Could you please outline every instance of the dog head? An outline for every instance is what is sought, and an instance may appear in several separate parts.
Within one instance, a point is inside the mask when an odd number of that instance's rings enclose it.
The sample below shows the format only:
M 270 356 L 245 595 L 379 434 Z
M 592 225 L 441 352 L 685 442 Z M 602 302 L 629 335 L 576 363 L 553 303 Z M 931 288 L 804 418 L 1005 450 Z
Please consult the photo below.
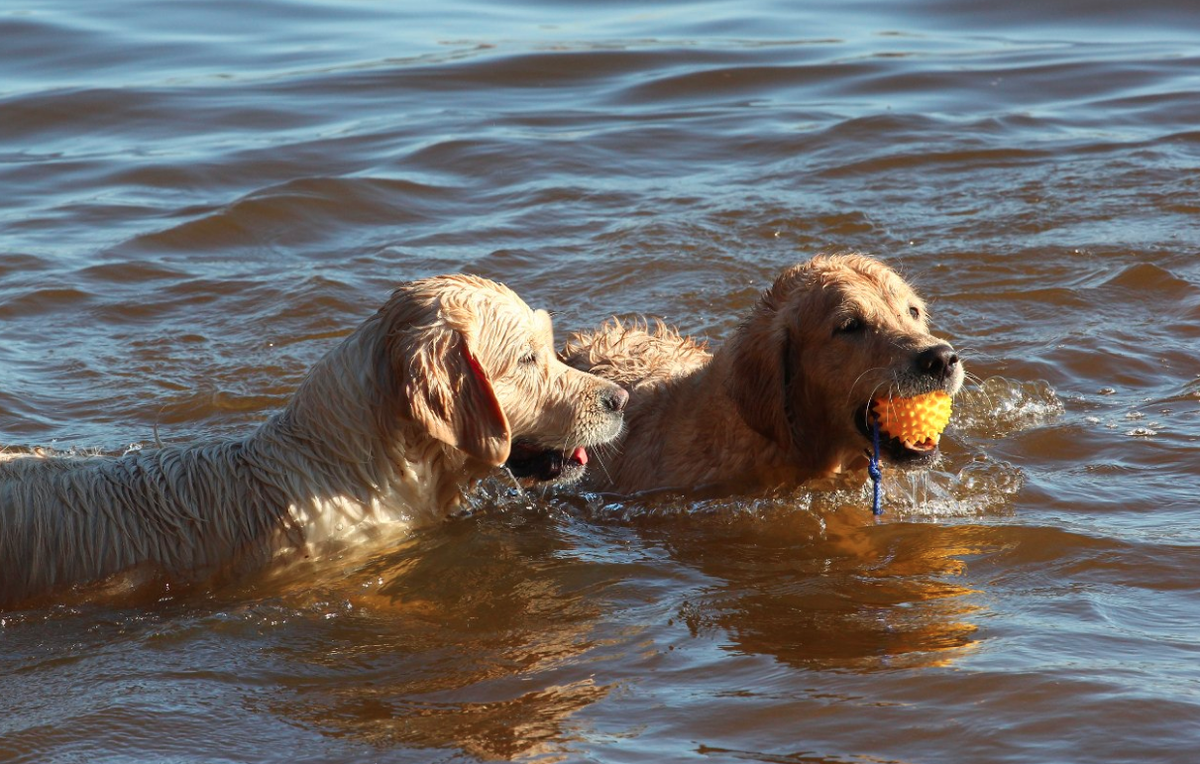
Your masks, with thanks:
M 506 464 L 515 476 L 533 481 L 569 482 L 582 476 L 588 459 L 587 448 L 608 442 L 620 433 L 627 393 L 617 385 L 567 366 L 555 358 L 551 319 L 545 311 L 530 309 L 514 292 L 500 284 L 474 276 L 452 275 L 412 282 L 399 288 L 384 309 L 389 356 L 401 385 L 404 414 L 434 438 L 491 467 Z
M 798 459 L 818 470 L 836 470 L 860 458 L 870 444 L 869 418 L 873 401 L 890 398 L 907 398 L 940 390 L 952 395 L 960 389 L 965 372 L 952 346 L 930 334 L 925 304 L 899 275 L 878 260 L 860 255 L 821 256 L 786 270 L 764 294 L 733 342 L 732 372 L 728 379 L 728 391 L 748 425 L 783 449 L 794 449 Z M 936 455 L 936 446 L 907 444 L 887 433 L 881 433 L 886 454 L 896 462 L 928 461 Z

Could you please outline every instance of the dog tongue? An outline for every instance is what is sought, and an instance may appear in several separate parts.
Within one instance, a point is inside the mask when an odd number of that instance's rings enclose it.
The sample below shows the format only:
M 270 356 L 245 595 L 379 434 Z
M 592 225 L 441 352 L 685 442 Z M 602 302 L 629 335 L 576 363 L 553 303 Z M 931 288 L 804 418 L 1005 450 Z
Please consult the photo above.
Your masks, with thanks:
M 572 452 L 570 460 L 578 463 L 585 466 L 588 462 L 588 456 L 586 450 L 582 447 L 578 447 Z

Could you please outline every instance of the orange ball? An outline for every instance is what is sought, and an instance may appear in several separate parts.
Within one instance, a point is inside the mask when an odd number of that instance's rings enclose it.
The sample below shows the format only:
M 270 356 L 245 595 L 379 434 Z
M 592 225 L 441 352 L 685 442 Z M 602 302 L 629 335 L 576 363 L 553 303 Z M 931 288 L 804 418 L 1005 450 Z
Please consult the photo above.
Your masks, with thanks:
M 948 424 L 951 414 L 951 397 L 943 391 L 935 391 L 930 393 L 909 398 L 884 398 L 874 400 L 872 410 L 878 418 L 880 431 L 885 438 L 892 437 L 899 438 L 905 446 L 917 450 L 931 450 L 937 446 L 942 432 Z

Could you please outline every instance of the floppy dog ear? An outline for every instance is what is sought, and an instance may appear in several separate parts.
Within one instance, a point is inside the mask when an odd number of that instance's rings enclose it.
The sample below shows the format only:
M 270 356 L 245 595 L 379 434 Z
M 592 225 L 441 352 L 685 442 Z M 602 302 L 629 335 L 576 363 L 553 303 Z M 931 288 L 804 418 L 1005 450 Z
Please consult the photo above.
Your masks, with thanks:
M 764 297 L 749 318 L 739 328 L 731 342 L 731 372 L 726 381 L 726 390 L 744 421 L 755 431 L 782 448 L 789 448 L 792 438 L 785 403 L 786 387 L 784 354 L 788 351 L 787 327 L 777 319 L 777 311 Z
M 445 285 L 428 280 L 409 284 L 397 290 L 392 299 L 378 314 L 386 337 L 387 365 L 399 379 L 400 406 L 411 420 L 420 426 L 433 438 L 492 466 L 504 464 L 512 446 L 509 422 L 497 398 L 487 373 L 472 352 L 467 332 L 472 324 L 470 309 L 457 304 L 460 300 L 443 301 Z
M 791 332 L 789 312 L 795 309 L 792 299 L 798 289 L 811 288 L 811 264 L 799 264 L 786 269 L 761 296 L 750 316 L 739 328 L 728 346 L 732 354 L 730 375 L 727 381 L 727 391 L 745 422 L 754 430 L 783 449 L 796 446 L 793 430 L 796 424 L 790 420 L 790 415 L 802 414 L 789 405 L 789 397 L 803 391 L 803 370 L 794 363 L 794 357 L 801 349 L 794 344 Z
M 403 362 L 407 365 L 404 383 L 404 391 L 411 415 L 433 438 L 465 452 L 476 459 L 492 466 L 499 466 L 507 460 L 511 446 L 511 436 L 508 421 L 493 390 L 489 377 L 471 351 L 466 337 L 454 329 L 441 329 L 436 339 L 425 337 L 427 346 L 411 354 Z

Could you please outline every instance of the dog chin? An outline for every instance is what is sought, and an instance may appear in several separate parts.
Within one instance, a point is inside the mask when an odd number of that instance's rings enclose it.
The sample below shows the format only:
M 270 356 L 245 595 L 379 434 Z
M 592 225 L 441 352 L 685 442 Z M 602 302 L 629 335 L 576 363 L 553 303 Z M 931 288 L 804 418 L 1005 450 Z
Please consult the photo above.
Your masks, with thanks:
M 900 466 L 925 467 L 934 463 L 940 455 L 939 442 L 929 441 L 919 444 L 908 443 L 881 430 L 879 434 L 879 454 L 889 462 Z M 866 452 L 869 456 L 873 450 L 873 435 L 867 424 L 871 403 L 858 410 L 854 416 L 856 430 L 866 441 Z
M 880 451 L 882 456 L 892 463 L 900 466 L 913 467 L 926 467 L 933 464 L 940 455 L 940 449 L 937 445 L 927 448 L 914 449 L 902 442 L 897 438 L 891 438 L 885 442 L 881 438 Z
M 532 442 L 517 440 L 512 446 L 509 458 L 505 464 L 510 473 L 525 487 L 548 485 L 565 485 L 576 482 L 582 478 L 585 473 L 589 456 L 585 448 L 579 446 L 569 450 L 544 447 Z

